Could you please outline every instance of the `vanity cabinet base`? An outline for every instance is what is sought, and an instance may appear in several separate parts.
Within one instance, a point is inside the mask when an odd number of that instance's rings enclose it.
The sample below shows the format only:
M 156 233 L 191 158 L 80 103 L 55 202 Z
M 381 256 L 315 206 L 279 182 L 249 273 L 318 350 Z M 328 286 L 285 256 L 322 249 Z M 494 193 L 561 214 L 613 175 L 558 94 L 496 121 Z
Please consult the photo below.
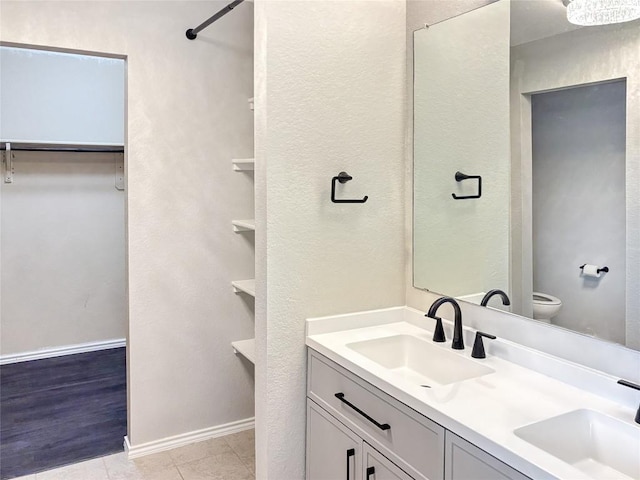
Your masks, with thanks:
M 437 480 L 443 478 L 444 436 L 446 431 L 442 427 L 328 359 L 310 350 L 308 361 L 308 397 L 365 441 L 413 477 L 422 480 Z
M 357 435 L 310 399 L 307 399 L 307 447 L 306 480 L 415 480 L 374 448 L 365 442 Z
M 362 440 L 355 434 L 311 401 L 307 399 L 307 434 L 306 457 L 306 480 L 352 480 L 361 479 Z
M 375 387 L 329 359 L 309 349 L 307 380 L 307 449 L 306 480 L 530 480 L 526 476 Z
M 414 480 L 412 477 L 402 470 L 379 452 L 365 442 L 364 441 L 363 452 L 363 471 L 365 480 Z

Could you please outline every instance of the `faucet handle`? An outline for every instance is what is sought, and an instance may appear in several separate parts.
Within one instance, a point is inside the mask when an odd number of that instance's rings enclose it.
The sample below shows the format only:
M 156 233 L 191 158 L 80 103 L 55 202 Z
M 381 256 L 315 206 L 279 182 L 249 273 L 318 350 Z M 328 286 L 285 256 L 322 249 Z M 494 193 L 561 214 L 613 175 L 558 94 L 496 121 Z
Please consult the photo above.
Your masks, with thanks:
M 619 384 L 636 390 L 640 390 L 640 385 L 630 382 L 626 380 L 621 379 L 616 382 Z M 635 420 L 636 423 L 640 424 L 640 405 L 636 413 Z
M 434 316 L 430 316 L 427 313 L 425 316 L 436 320 L 436 326 L 434 330 L 433 339 L 434 342 L 445 342 L 446 340 L 441 317 Z
M 479 359 L 486 358 L 485 350 L 484 347 L 482 337 L 485 337 L 491 339 L 496 339 L 496 336 L 479 331 L 477 331 L 476 334 L 471 356 Z
M 619 384 L 633 389 L 640 390 L 640 385 L 633 383 L 623 379 L 621 379 L 616 382 Z

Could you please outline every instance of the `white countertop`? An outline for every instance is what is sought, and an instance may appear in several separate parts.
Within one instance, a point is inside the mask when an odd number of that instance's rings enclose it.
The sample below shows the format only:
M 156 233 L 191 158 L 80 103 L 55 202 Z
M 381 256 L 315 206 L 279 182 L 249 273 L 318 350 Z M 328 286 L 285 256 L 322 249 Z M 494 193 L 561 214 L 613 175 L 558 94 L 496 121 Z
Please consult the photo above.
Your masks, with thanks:
M 474 331 L 465 329 L 465 351 L 451 350 L 451 325 L 445 322 L 448 342 L 435 345 L 490 367 L 495 373 L 428 390 L 406 380 L 346 346 L 350 343 L 395 335 L 407 334 L 431 342 L 433 320 L 423 318 L 424 313 L 407 307 L 394 308 L 307 320 L 307 345 L 400 401 L 533 479 L 587 479 L 592 477 L 516 436 L 513 432 L 517 428 L 578 409 L 591 409 L 637 427 L 640 437 L 640 426 L 634 423 L 635 409 L 594 392 L 600 390 L 598 384 L 615 385 L 616 378 L 501 340 L 484 340 L 487 358 L 475 360 L 470 357 Z M 553 371 L 555 378 L 540 373 Z M 536 368 L 527 368 L 504 358 Z M 594 389 L 584 389 L 592 385 Z

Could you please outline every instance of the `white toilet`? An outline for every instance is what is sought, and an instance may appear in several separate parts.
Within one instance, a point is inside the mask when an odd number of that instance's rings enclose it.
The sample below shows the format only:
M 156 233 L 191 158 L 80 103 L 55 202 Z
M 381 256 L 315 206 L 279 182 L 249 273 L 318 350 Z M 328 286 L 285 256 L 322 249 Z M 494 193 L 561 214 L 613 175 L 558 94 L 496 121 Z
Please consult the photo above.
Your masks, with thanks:
M 546 294 L 537 292 L 533 292 L 532 300 L 533 306 L 533 318 L 548 323 L 550 323 L 553 318 L 558 314 L 562 306 L 561 300 L 553 296 Z

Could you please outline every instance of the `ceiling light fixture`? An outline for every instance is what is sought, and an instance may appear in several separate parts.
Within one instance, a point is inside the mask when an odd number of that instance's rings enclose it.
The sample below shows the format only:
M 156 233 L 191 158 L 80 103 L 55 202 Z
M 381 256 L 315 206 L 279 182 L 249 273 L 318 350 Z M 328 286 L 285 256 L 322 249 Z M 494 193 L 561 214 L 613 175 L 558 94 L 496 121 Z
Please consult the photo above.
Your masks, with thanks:
M 640 18 L 640 0 L 564 0 L 567 7 L 567 18 L 570 23 L 583 26 L 605 25 L 630 21 Z

